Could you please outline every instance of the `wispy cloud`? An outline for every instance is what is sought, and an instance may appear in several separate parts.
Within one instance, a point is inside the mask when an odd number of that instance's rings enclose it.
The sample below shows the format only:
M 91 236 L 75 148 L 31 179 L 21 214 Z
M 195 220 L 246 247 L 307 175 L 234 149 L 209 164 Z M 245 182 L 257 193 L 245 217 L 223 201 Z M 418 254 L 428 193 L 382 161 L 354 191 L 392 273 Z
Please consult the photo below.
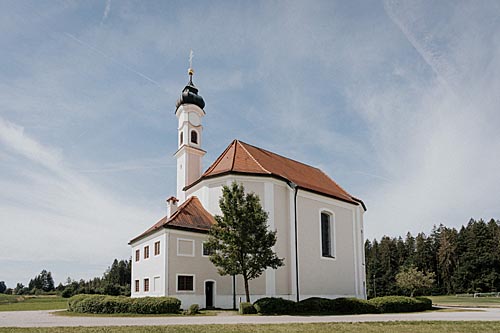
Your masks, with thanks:
M 112 0 L 106 0 L 106 4 L 105 7 L 101 21 L 101 24 L 103 24 L 105 20 L 107 20 L 109 14 L 111 9 L 111 4 Z

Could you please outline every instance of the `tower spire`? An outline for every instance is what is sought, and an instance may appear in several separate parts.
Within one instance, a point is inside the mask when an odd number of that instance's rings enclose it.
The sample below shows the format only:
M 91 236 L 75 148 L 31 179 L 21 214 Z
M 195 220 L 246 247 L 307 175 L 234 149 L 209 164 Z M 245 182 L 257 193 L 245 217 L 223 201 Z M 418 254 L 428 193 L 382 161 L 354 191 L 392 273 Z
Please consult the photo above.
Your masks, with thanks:
M 194 54 L 193 50 L 191 48 L 189 56 L 189 63 L 188 74 L 190 78 L 189 81 L 189 85 L 195 86 L 194 85 L 192 81 L 192 77 L 194 73 L 194 71 L 192 67 L 192 62 Z

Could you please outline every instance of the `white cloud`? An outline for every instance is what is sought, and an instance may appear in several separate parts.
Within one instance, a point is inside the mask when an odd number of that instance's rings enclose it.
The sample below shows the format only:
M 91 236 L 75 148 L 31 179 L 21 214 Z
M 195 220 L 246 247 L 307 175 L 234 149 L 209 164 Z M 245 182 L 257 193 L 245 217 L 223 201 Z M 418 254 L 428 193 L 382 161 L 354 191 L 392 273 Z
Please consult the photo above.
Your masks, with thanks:
M 114 257 L 127 257 L 129 251 L 126 244 L 128 240 L 148 227 L 157 216 L 153 212 L 135 207 L 134 203 L 123 201 L 114 194 L 100 188 L 80 174 L 75 172 L 67 167 L 61 153 L 41 144 L 25 133 L 23 128 L 0 118 L 0 150 L 11 159 L 2 168 L 0 175 L 1 198 L 0 203 L 0 219 L 3 231 L 0 237 L 3 249 L 0 255 L 0 261 L 24 261 L 29 262 L 34 260 L 79 263 L 80 267 L 91 264 L 103 266 L 103 271 Z M 53 272 L 62 278 L 73 272 Z M 11 172 L 17 176 L 11 177 Z

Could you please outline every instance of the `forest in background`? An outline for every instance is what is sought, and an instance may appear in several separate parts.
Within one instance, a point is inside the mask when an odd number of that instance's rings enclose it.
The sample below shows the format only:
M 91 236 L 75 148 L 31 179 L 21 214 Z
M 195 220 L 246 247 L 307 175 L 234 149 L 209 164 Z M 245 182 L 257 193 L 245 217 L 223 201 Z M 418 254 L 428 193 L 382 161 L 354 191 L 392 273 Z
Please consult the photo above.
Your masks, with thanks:
M 492 219 L 488 222 L 471 219 L 467 225 L 463 226 L 458 230 L 454 228 L 449 228 L 443 225 L 435 226 L 427 236 L 423 231 L 415 236 L 408 232 L 404 239 L 400 237 L 392 238 L 385 236 L 378 240 L 366 240 L 365 245 L 367 288 L 368 297 L 406 294 L 396 285 L 396 276 L 398 272 L 410 267 L 414 267 L 423 272 L 435 274 L 435 282 L 429 292 L 434 295 L 495 292 L 500 291 L 500 221 Z

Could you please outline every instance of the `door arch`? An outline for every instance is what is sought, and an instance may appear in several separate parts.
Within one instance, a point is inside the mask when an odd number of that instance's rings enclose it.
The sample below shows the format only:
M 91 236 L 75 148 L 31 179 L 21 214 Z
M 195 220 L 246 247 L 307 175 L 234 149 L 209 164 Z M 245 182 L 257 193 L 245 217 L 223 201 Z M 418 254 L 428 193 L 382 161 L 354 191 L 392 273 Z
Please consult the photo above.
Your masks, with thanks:
M 215 281 L 213 280 L 205 280 L 204 284 L 205 298 L 205 308 L 214 308 L 215 306 L 215 294 L 216 296 L 215 287 Z

